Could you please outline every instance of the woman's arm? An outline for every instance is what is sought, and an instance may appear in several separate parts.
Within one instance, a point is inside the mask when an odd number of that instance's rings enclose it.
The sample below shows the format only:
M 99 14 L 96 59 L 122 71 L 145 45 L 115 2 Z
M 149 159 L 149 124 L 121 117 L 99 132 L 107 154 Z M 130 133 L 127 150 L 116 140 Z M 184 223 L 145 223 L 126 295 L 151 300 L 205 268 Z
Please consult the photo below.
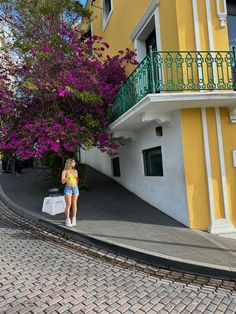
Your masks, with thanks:
M 76 169 L 76 174 L 77 184 L 79 181 L 78 171 Z
M 64 169 L 62 172 L 61 179 L 61 183 L 64 184 L 68 181 L 68 175 L 66 171 Z

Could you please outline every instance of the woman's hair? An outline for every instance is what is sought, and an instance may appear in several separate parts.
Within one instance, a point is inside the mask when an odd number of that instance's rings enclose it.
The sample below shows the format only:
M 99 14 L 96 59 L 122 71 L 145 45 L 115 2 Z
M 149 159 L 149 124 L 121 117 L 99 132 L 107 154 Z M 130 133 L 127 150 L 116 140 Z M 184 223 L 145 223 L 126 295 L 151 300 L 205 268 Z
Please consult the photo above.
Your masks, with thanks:
M 66 159 L 65 166 L 64 165 L 64 170 L 67 170 L 71 168 L 72 161 L 73 163 L 75 160 L 71 158 L 67 158 L 69 159 Z

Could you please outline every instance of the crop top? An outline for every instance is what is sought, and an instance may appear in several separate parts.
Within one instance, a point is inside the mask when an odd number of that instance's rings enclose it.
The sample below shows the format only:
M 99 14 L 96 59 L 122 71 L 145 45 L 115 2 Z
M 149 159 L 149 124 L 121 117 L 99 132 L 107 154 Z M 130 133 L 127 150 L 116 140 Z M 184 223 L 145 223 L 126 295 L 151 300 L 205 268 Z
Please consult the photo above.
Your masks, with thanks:
M 66 183 L 69 185 L 74 185 L 72 186 L 77 185 L 77 173 L 73 173 L 75 174 L 69 174 L 69 175 L 68 179 Z

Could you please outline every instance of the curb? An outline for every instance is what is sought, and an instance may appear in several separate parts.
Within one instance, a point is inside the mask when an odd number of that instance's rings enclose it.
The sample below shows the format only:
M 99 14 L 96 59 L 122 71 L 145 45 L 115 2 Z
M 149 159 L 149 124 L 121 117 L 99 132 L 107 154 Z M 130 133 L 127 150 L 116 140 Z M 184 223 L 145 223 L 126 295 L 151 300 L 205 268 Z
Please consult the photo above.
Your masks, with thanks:
M 236 269 L 226 266 L 215 265 L 206 263 L 194 263 L 194 261 L 186 260 L 179 258 L 153 252 L 153 254 L 144 250 L 138 249 L 134 247 L 126 245 L 122 245 L 119 243 L 105 241 L 99 238 L 95 237 L 70 229 L 51 221 L 47 220 L 43 215 L 32 213 L 31 211 L 24 208 L 13 201 L 6 195 L 2 188 L 0 183 L 0 198 L 3 202 L 6 205 L 14 212 L 29 219 L 53 231 L 59 231 L 70 236 L 72 239 L 82 241 L 87 244 L 112 252 L 114 254 L 122 255 L 128 258 L 136 260 L 151 265 L 175 271 L 179 271 L 196 275 L 200 275 L 208 277 L 213 277 L 219 279 L 232 280 L 236 280 Z
M 228 266 L 213 265 L 205 263 L 198 264 L 191 261 L 180 259 L 166 255 L 162 254 L 155 253 L 155 256 L 149 253 L 133 247 L 105 241 L 96 237 L 89 236 L 83 233 L 77 232 L 60 225 L 48 221 L 44 218 L 45 219 L 39 219 L 40 223 L 45 226 L 56 231 L 60 230 L 65 232 L 74 239 L 82 241 L 86 244 L 96 246 L 104 250 L 112 251 L 112 253 L 122 255 L 127 257 L 133 259 L 158 267 L 162 267 L 170 270 L 183 272 L 210 277 L 211 276 L 218 279 L 236 280 L 236 270 L 234 270 Z

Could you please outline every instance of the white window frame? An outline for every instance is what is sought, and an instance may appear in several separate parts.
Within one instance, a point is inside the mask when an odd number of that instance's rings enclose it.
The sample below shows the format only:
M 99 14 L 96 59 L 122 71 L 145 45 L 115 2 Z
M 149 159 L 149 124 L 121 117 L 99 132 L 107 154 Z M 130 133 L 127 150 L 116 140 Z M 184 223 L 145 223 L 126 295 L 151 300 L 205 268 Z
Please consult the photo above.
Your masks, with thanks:
M 111 10 L 108 15 L 109 16 L 105 16 L 105 1 L 107 0 L 103 0 L 103 7 L 102 5 L 103 9 L 103 31 L 104 31 L 108 23 L 113 12 L 113 0 L 109 0 L 111 4 Z
M 147 56 L 146 41 L 147 37 L 148 37 L 148 33 L 152 31 L 151 29 L 153 25 L 154 26 L 156 37 L 157 50 L 161 52 L 161 46 L 160 25 L 159 10 L 158 6 L 160 0 L 152 0 L 150 4 L 142 17 L 134 29 L 130 36 L 131 39 L 134 43 L 134 47 L 136 51 L 137 54 L 136 59 L 139 63 Z M 136 87 L 137 93 L 141 92 L 139 90 L 139 85 L 138 83 Z
M 91 33 L 92 37 L 94 34 L 93 29 L 93 25 L 91 21 L 90 25 Z
M 146 51 L 146 45 L 145 41 L 141 39 L 144 32 L 151 20 L 154 19 L 154 24 L 156 35 L 157 50 L 161 51 L 161 43 L 160 28 L 159 7 L 158 9 L 159 0 L 153 0 L 136 26 L 130 36 L 131 39 L 134 43 L 134 47 L 137 51 L 137 61 L 140 62 L 145 58 L 147 54 Z

